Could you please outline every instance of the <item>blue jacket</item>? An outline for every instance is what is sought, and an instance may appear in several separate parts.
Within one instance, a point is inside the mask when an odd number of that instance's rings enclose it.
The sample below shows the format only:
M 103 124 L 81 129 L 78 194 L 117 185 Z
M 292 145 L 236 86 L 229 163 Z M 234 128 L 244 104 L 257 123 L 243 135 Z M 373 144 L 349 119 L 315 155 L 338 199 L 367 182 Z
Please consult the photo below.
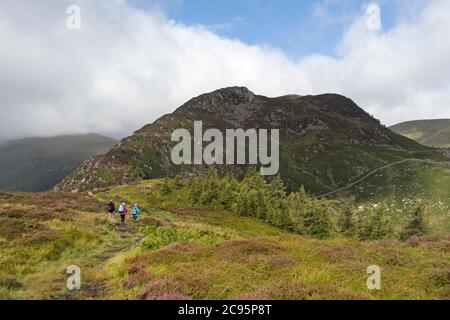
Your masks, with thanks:
M 136 216 L 139 216 L 140 214 L 140 208 L 135 206 L 134 206 L 132 210 L 132 214 Z

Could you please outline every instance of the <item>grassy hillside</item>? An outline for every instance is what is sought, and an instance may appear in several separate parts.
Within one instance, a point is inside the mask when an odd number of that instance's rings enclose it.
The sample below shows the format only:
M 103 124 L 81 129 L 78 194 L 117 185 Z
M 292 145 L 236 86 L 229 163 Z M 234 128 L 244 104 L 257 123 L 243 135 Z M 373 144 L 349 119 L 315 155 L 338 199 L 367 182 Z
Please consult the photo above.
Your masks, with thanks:
M 391 127 L 392 130 L 397 133 L 407 137 L 427 146 L 445 148 L 450 148 L 450 119 L 439 119 L 435 120 L 424 120 L 410 121 L 398 124 Z
M 379 171 L 347 189 L 329 196 L 336 199 L 348 197 L 354 197 L 362 210 L 375 207 L 383 208 L 391 215 L 391 219 L 398 222 L 402 221 L 405 217 L 408 207 L 415 205 L 425 205 L 429 223 L 430 232 L 448 232 L 450 229 L 450 163 L 436 163 L 428 161 L 409 161 L 411 162 L 400 163 Z
M 188 187 L 184 185 L 170 192 L 162 192 L 163 180 L 152 180 L 111 188 L 94 194 L 88 193 L 71 194 L 57 193 L 32 194 L 26 193 L 0 193 L 0 298 L 109 299 L 386 299 L 433 299 L 450 298 L 449 272 L 450 268 L 450 223 L 449 198 L 442 194 L 434 195 L 444 204 L 439 212 L 434 211 L 425 217 L 430 224 L 440 226 L 426 235 L 401 242 L 397 240 L 361 241 L 336 235 L 324 240 L 312 239 L 276 228 L 259 219 L 240 216 L 230 211 L 191 207 L 188 200 Z M 117 201 L 138 202 L 143 208 L 142 219 L 137 222 L 128 222 L 124 228 L 108 218 L 105 209 L 106 202 L 113 197 Z M 69 292 L 65 287 L 67 266 L 76 264 L 82 269 L 82 290 Z M 367 266 L 378 264 L 382 270 L 382 291 L 369 291 L 366 286 Z M 373 206 L 377 201 L 376 197 L 360 197 L 359 205 Z M 399 181 L 398 187 L 407 186 L 412 180 Z
M 115 145 L 117 141 L 97 134 L 88 134 L 84 135 L 76 135 L 60 136 L 48 138 L 29 138 L 7 142 L 0 146 L 0 189 L 15 191 L 45 191 L 50 189 L 81 164 L 86 159 L 92 156 L 105 152 Z
M 141 179 L 153 179 L 167 176 L 174 177 L 179 174 L 186 177 L 193 173 L 204 174 L 208 171 L 208 165 L 174 165 L 171 159 L 171 149 L 175 144 L 170 139 L 173 131 L 179 128 L 184 128 L 193 132 L 194 121 L 202 121 L 204 130 L 215 128 L 223 132 L 227 129 L 248 129 L 255 128 L 278 129 L 280 134 L 280 173 L 283 180 L 291 190 L 297 190 L 302 184 L 309 192 L 320 194 L 344 186 L 360 175 L 390 163 L 409 158 L 430 159 L 439 160 L 443 157 L 434 150 L 395 133 L 383 126 L 350 99 L 336 94 L 326 94 L 314 96 L 304 96 L 292 95 L 272 98 L 256 95 L 246 88 L 233 87 L 222 89 L 191 99 L 172 113 L 165 116 L 135 132 L 132 136 L 123 139 L 119 145 L 103 155 L 86 160 L 79 168 L 57 185 L 58 191 L 84 191 L 121 184 L 128 184 Z M 233 172 L 235 176 L 242 177 L 249 166 L 242 165 L 219 165 L 219 170 Z

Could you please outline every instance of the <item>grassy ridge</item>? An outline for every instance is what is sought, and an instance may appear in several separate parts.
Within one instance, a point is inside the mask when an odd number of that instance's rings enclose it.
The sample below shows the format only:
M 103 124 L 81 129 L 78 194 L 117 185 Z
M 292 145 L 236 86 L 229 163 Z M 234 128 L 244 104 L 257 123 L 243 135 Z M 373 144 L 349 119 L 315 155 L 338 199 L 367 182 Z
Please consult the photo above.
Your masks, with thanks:
M 340 239 L 321 241 L 288 234 L 276 236 L 251 238 L 238 240 L 226 240 L 218 244 L 195 244 L 179 242 L 155 251 L 145 251 L 125 256 L 117 263 L 111 265 L 110 270 L 115 279 L 111 288 L 122 288 L 112 297 L 119 298 L 132 298 L 159 299 L 167 297 L 183 297 L 199 299 L 379 299 L 448 298 L 448 269 L 442 268 L 442 254 L 447 261 L 443 264 L 448 266 L 448 255 L 444 252 L 449 240 L 445 236 L 419 240 L 420 244 L 401 244 L 394 241 L 363 243 Z M 369 291 L 366 287 L 366 268 L 374 263 L 382 266 L 383 278 L 383 290 L 375 292 Z
M 398 124 L 391 127 L 392 130 L 411 139 L 415 140 L 420 143 L 428 146 L 435 147 L 441 147 L 450 148 L 450 119 L 437 119 L 435 120 L 424 120 L 410 121 Z
M 449 296 L 447 275 L 450 259 L 448 252 L 449 239 L 446 233 L 422 237 L 403 243 L 392 240 L 361 242 L 351 239 L 336 238 L 327 240 L 316 240 L 281 231 L 253 218 L 243 218 L 232 213 L 198 208 L 186 209 L 169 208 L 166 217 L 174 224 L 168 228 L 194 230 L 209 239 L 200 241 L 198 236 L 192 235 L 190 240 L 173 236 L 172 243 L 150 249 L 142 246 L 135 251 L 122 254 L 112 261 L 107 269 L 113 280 L 110 284 L 111 291 L 115 291 L 114 298 L 134 298 L 154 299 L 177 298 L 212 299 L 356 299 L 389 299 L 444 298 Z M 378 292 L 369 291 L 366 287 L 366 268 L 372 264 L 379 264 L 386 275 L 383 284 L 384 289 Z M 148 201 L 146 196 L 135 192 L 143 189 L 143 184 L 131 187 L 136 191 L 130 193 L 131 201 Z M 164 197 L 160 198 L 155 186 L 151 193 L 150 201 L 156 200 L 166 207 L 174 204 Z M 100 196 L 106 199 L 120 190 L 113 189 Z M 152 230 L 147 237 L 168 238 Z
M 103 209 L 103 205 L 96 199 L 87 195 L 53 194 L 54 193 L 40 194 L 19 193 L 15 194 L 1 193 L 0 220 L 0 298 L 23 298 L 30 299 L 43 298 L 47 299 L 57 297 L 64 288 L 67 277 L 65 273 L 67 267 L 73 264 L 86 268 L 95 268 L 117 252 L 134 244 L 132 240 L 137 237 L 132 228 L 118 231 L 108 220 L 104 215 L 99 214 Z
M 109 189 L 96 194 L 72 194 L 52 193 L 38 194 L 16 193 L 0 193 L 0 298 L 147 299 L 350 299 L 432 299 L 449 298 L 450 243 L 449 230 L 405 241 L 387 240 L 361 242 L 350 238 L 335 237 L 325 240 L 312 239 L 280 230 L 260 220 L 225 211 L 189 207 L 186 186 L 165 196 L 159 191 L 163 181 L 153 180 Z M 139 203 L 144 208 L 140 222 L 130 222 L 124 227 L 108 219 L 105 210 L 105 202 L 112 198 L 130 203 Z M 67 277 L 66 268 L 73 264 L 80 266 L 82 271 L 82 290 L 69 292 L 65 287 Z M 366 286 L 367 266 L 378 264 L 382 271 L 382 291 L 369 291 Z M 446 214 L 437 214 L 429 219 L 443 219 Z

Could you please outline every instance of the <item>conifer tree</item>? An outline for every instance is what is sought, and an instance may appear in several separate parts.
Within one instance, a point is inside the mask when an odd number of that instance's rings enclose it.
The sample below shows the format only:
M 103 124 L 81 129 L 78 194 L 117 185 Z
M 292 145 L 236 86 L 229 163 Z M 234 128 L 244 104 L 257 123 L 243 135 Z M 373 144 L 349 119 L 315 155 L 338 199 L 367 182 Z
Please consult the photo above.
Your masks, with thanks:
M 325 200 L 319 200 L 309 197 L 302 186 L 298 192 L 289 196 L 288 201 L 290 214 L 292 218 L 294 230 L 305 235 L 318 238 L 327 238 L 333 233 L 333 225 L 331 219 L 331 206 L 329 202 Z
M 400 235 L 401 240 L 406 240 L 412 237 L 413 236 L 420 236 L 425 234 L 427 229 L 424 218 L 424 209 L 422 206 L 418 206 L 418 207 L 414 209 L 409 222 Z
M 322 239 L 326 238 L 330 236 L 332 232 L 332 225 L 329 208 L 326 204 L 320 201 L 316 200 L 311 200 L 307 208 L 302 214 L 302 226 L 305 234 L 310 236 Z
M 267 195 L 265 201 L 268 203 L 266 204 L 267 210 L 267 218 L 276 226 L 282 228 L 292 230 L 293 228 L 293 222 L 289 212 L 288 206 L 286 189 L 279 175 L 278 175 L 270 182 Z
M 233 175 L 227 174 L 220 182 L 220 189 L 218 197 L 218 204 L 220 209 L 231 210 L 236 200 L 237 195 L 239 187 L 239 183 Z
M 199 203 L 208 207 L 213 207 L 216 203 L 218 199 L 220 190 L 220 179 L 216 170 L 214 169 L 210 169 L 207 174 L 203 181 L 201 194 L 200 196 Z
M 370 211 L 366 211 L 359 219 L 357 227 L 357 233 L 360 240 L 379 240 L 385 238 L 392 233 L 390 226 L 388 217 L 384 208 L 380 207 L 377 209 L 371 209 Z
M 266 182 L 256 170 L 257 169 L 251 168 L 247 173 L 244 179 L 240 184 L 238 194 L 236 198 L 236 202 L 234 207 L 236 212 L 242 215 L 263 218 L 266 216 L 267 208 L 266 209 L 267 186 Z
M 345 236 L 351 236 L 355 234 L 355 221 L 352 203 L 346 201 L 339 209 L 337 224 L 340 233 Z

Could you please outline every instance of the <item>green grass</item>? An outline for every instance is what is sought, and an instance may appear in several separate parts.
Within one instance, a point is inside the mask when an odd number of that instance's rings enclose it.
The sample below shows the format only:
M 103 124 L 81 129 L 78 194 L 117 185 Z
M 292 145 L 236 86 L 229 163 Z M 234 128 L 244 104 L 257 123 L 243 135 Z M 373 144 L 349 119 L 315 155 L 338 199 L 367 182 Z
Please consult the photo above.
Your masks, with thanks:
M 0 207 L 0 220 L 2 227 L 0 231 L 0 250 L 0 298 L 36 299 L 42 298 L 46 299 L 66 295 L 65 282 L 66 276 L 65 269 L 72 264 L 76 264 L 84 270 L 96 268 L 111 256 L 134 245 L 136 240 L 142 236 L 131 226 L 121 230 L 103 214 L 103 205 L 97 199 L 83 195 L 41 194 L 15 194 L 11 196 L 2 193 L 2 203 Z M 13 282 L 14 286 L 6 285 Z
M 434 249 L 420 245 L 416 247 L 395 242 L 361 243 L 356 241 L 340 239 L 321 241 L 288 234 L 278 236 L 266 237 L 256 237 L 239 240 L 226 240 L 219 244 L 197 244 L 178 242 L 158 250 L 137 252 L 127 256 L 118 263 L 112 265 L 109 270 L 115 278 L 112 287 L 121 286 L 121 290 L 114 298 L 139 298 L 154 299 L 166 295 L 185 296 L 197 299 L 414 299 L 423 298 L 428 299 L 447 298 L 449 294 L 446 268 L 435 267 L 449 264 L 449 257 L 444 248 Z M 367 289 L 366 284 L 367 277 L 366 268 L 374 263 L 382 267 L 382 290 L 374 292 Z M 441 245 L 448 240 L 441 239 L 432 245 Z
M 405 122 L 391 127 L 392 130 L 409 138 L 417 141 L 420 143 L 433 147 L 450 147 L 450 119 L 437 119 L 435 120 L 422 120 Z
M 379 172 L 360 183 L 347 190 L 333 196 L 337 198 L 349 196 L 355 196 L 358 204 L 365 207 L 377 205 L 383 206 L 395 216 L 397 215 L 399 222 L 404 219 L 407 208 L 414 204 L 421 204 L 425 206 L 426 210 L 427 219 L 433 232 L 450 232 L 450 167 L 449 163 L 435 164 L 412 162 L 397 165 Z
M 7 299 L 21 298 L 26 299 L 158 299 L 162 298 L 225 299 L 435 299 L 450 298 L 450 284 L 448 280 L 450 266 L 449 233 L 436 233 L 404 242 L 389 240 L 366 242 L 343 238 L 320 240 L 303 237 L 280 230 L 254 218 L 242 217 L 230 212 L 188 207 L 186 186 L 165 195 L 159 192 L 162 180 L 140 181 L 133 185 L 115 187 L 98 193 L 93 198 L 87 194 L 18 194 L 0 193 L 0 297 Z M 129 203 L 138 202 L 143 208 L 141 221 L 127 223 L 126 227 L 121 227 L 106 217 L 106 202 L 112 198 Z M 73 292 L 66 290 L 66 268 L 73 264 L 80 266 L 82 271 L 82 290 Z M 367 266 L 378 264 L 382 271 L 382 290 L 372 292 L 366 288 Z M 437 211 L 434 220 L 437 224 L 446 221 Z

